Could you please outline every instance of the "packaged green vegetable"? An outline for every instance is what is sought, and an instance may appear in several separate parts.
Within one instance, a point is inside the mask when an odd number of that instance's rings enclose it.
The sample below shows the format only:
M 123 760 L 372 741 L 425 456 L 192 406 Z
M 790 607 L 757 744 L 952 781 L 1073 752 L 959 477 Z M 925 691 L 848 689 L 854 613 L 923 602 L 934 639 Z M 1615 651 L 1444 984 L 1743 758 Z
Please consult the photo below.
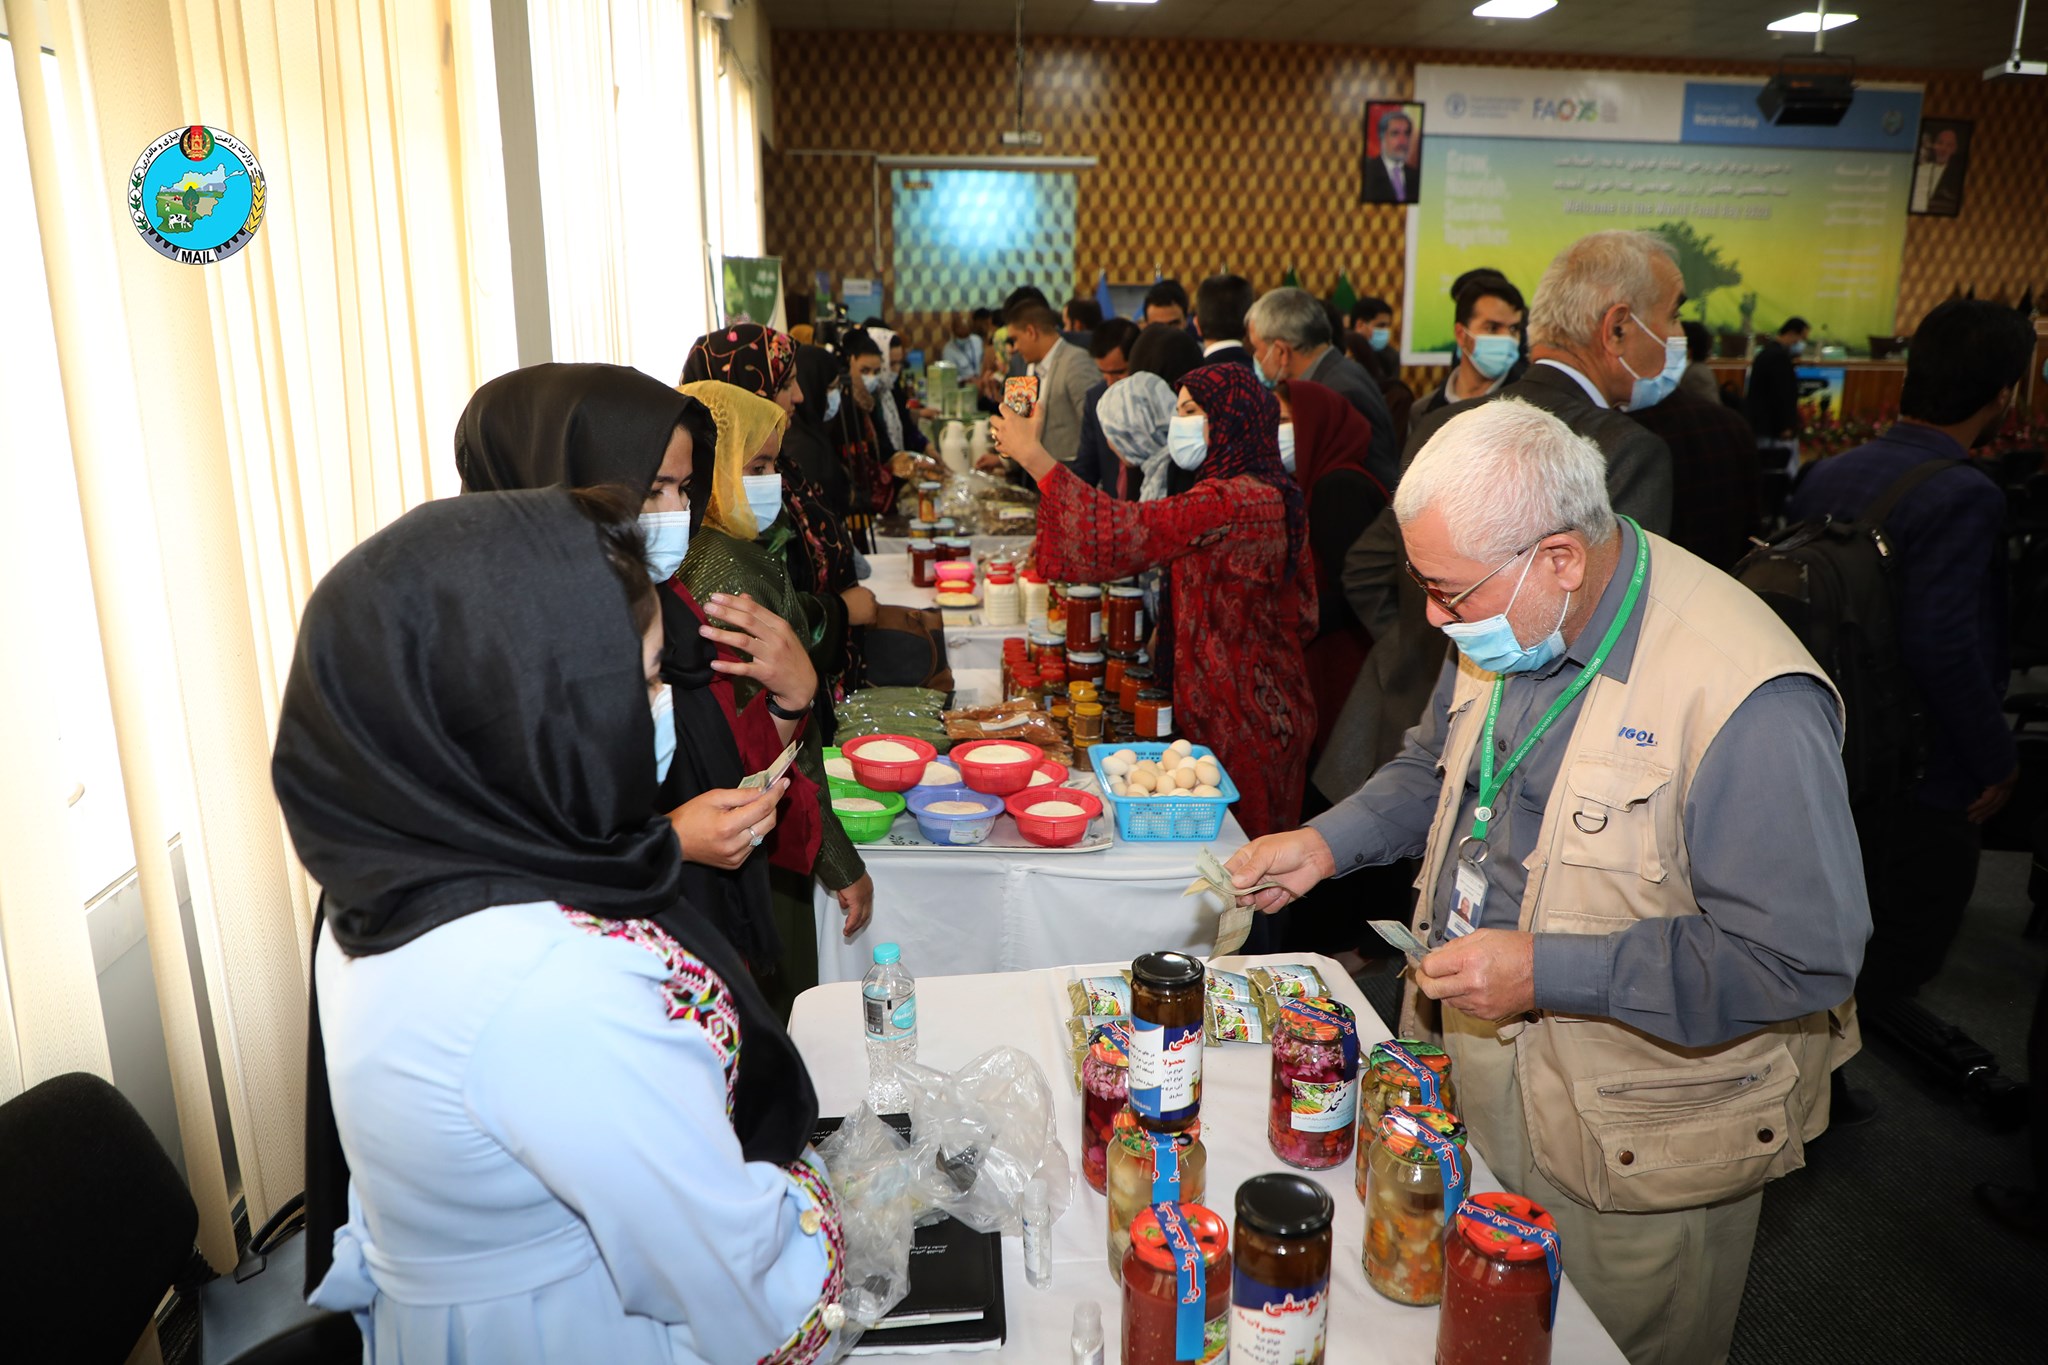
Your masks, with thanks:
M 1130 983 L 1121 976 L 1103 976 L 1077 979 L 1066 984 L 1074 1014 L 1085 1016 L 1129 1016 L 1131 1008 Z
M 1207 1040 L 1213 1043 L 1266 1043 L 1270 1037 L 1268 1023 L 1255 1003 L 1212 994 L 1205 1003 L 1205 1029 Z

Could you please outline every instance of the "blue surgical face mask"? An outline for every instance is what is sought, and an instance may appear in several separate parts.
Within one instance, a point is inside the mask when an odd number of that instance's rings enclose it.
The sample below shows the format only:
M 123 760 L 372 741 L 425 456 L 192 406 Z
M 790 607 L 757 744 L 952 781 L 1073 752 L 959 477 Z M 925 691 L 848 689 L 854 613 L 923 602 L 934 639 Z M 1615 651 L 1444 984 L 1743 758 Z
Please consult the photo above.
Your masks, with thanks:
M 1269 390 L 1275 389 L 1281 381 L 1282 376 L 1271 375 L 1264 368 L 1256 352 L 1253 352 L 1253 367 L 1256 375 L 1262 385 Z
M 838 389 L 834 388 L 828 393 L 823 414 L 823 420 L 829 422 L 835 419 L 840 410 L 842 394 Z
M 1280 457 L 1284 469 L 1291 474 L 1295 471 L 1296 463 L 1295 428 L 1292 422 L 1283 422 L 1278 429 Z
M 1648 335 L 1663 342 L 1666 350 L 1665 361 L 1662 371 L 1648 376 L 1637 376 L 1623 355 L 1617 357 L 1635 380 L 1626 410 L 1638 411 L 1655 406 L 1674 391 L 1689 361 L 1687 343 L 1683 335 L 1667 338 L 1660 338 L 1631 314 L 1631 320 Z
M 646 555 L 650 576 L 656 582 L 664 582 L 676 572 L 687 553 L 690 529 L 690 512 L 684 511 L 644 513 L 638 518 L 646 544 Z
M 887 386 L 888 381 L 885 375 L 879 371 L 864 377 L 863 381 L 870 394 L 881 394 Z
M 1792 342 L 1787 348 L 1791 356 L 1797 357 L 1803 354 L 1807 348 L 1807 343 L 1803 339 Z
M 744 493 L 750 510 L 754 517 L 758 532 L 766 532 L 781 514 L 783 485 L 780 474 L 772 473 L 758 476 L 743 476 Z
M 1486 671 L 1499 674 L 1539 670 L 1561 655 L 1566 650 L 1560 627 L 1569 608 L 1570 596 L 1568 591 L 1556 625 L 1544 639 L 1532 646 L 1522 647 L 1507 614 L 1536 559 L 1532 553 L 1506 609 L 1496 615 L 1479 621 L 1447 623 L 1440 629 L 1474 665 Z
M 1173 463 L 1182 470 L 1191 472 L 1199 468 L 1208 454 L 1206 416 L 1201 414 L 1185 415 L 1176 414 L 1170 418 L 1167 437 L 1168 453 Z
M 651 707 L 655 739 L 655 755 L 658 784 L 665 782 L 671 766 L 677 743 L 672 689 L 664 682 L 652 700 Z
M 1507 373 L 1520 355 L 1519 339 L 1511 335 L 1480 335 L 1473 338 L 1471 350 L 1466 353 L 1466 358 L 1476 372 L 1488 380 L 1497 380 Z
M 1370 330 L 1368 340 L 1372 349 L 1376 351 L 1384 351 L 1390 345 L 1392 333 L 1391 328 L 1387 326 L 1377 326 Z

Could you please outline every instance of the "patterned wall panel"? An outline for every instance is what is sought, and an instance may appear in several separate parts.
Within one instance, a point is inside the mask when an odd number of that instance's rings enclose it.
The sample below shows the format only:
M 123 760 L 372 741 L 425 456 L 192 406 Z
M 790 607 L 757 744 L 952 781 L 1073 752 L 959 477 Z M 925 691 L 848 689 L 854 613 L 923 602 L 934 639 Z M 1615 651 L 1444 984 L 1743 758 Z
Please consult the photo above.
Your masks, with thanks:
M 1025 69 L 1024 126 L 1046 135 L 1042 148 L 1005 149 L 999 134 L 1015 122 L 1015 52 L 1007 35 L 785 31 L 774 34 L 773 89 L 778 146 L 766 158 L 768 250 L 784 256 L 787 279 L 804 279 L 813 268 L 860 274 L 875 269 L 874 177 L 868 159 L 815 151 L 991 156 L 1013 151 L 1096 156 L 1099 164 L 1081 175 L 1074 279 L 1034 281 L 1059 303 L 1062 291 L 1089 290 L 1101 269 L 1120 281 L 1150 280 L 1155 267 L 1189 285 L 1227 266 L 1266 289 L 1293 267 L 1312 291 L 1327 292 L 1345 269 L 1358 289 L 1399 300 L 1405 257 L 1404 210 L 1356 203 L 1360 119 L 1366 99 L 1410 94 L 1416 60 L 1566 68 L 1600 67 L 1712 74 L 1760 74 L 1762 69 L 1723 62 L 1466 53 L 1248 43 L 1040 38 L 1029 41 Z M 1987 293 L 2048 284 L 2048 178 L 2039 174 L 2041 141 L 2048 124 L 2048 80 L 1986 86 L 1965 73 L 1869 72 L 1867 77 L 1925 81 L 1929 116 L 1977 119 L 1971 174 L 1961 218 L 1910 220 L 1899 312 L 1901 331 L 1961 284 Z M 945 320 L 935 315 L 905 315 L 897 322 L 916 343 L 936 344 Z M 885 184 L 878 273 L 892 286 Z

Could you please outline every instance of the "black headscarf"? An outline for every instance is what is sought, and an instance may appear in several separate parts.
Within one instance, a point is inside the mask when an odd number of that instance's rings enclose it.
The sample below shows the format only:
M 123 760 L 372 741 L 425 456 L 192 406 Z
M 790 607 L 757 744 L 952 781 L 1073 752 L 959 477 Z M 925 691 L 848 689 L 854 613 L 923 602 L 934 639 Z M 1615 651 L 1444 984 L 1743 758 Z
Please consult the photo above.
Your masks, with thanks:
M 829 392 L 845 373 L 844 363 L 830 351 L 808 344 L 797 347 L 795 369 L 802 398 L 798 403 L 783 442 L 781 459 L 792 461 L 805 479 L 819 487 L 828 506 L 847 505 L 848 472 L 841 463 L 832 433 L 839 416 L 829 423 L 825 417 Z M 841 411 L 852 404 L 842 391 Z
M 359 545 L 330 570 L 308 602 L 279 720 L 272 781 L 300 860 L 324 889 L 322 922 L 350 956 L 394 950 L 443 924 L 495 905 L 551 900 L 609 919 L 650 918 L 722 977 L 741 1014 L 742 1042 L 732 1122 L 747 1159 L 787 1163 L 799 1156 L 816 1120 L 816 1097 L 799 1054 L 729 944 L 681 898 L 683 862 L 672 829 L 654 810 L 653 731 L 632 614 L 590 523 L 561 490 L 444 499 L 419 507 Z M 332 1234 L 346 1217 L 347 1167 L 333 1119 L 315 996 L 309 1030 L 307 1142 L 308 1292 L 331 1264 Z

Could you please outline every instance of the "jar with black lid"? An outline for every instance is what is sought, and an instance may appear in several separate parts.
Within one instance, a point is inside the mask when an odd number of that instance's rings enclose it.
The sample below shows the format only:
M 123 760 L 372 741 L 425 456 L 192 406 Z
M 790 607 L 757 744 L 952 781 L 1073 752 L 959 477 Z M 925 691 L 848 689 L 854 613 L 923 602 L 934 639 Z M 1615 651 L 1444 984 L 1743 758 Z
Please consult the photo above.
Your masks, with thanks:
M 1323 1365 L 1326 1345 L 1334 1202 L 1320 1184 L 1298 1175 L 1267 1174 L 1245 1181 L 1237 1190 L 1230 1345 L 1231 1365 Z
M 1130 1064 L 1129 1105 L 1142 1126 L 1154 1132 L 1178 1132 L 1197 1122 L 1201 1092 L 1205 972 L 1201 962 L 1185 953 L 1167 951 L 1144 954 L 1132 962 L 1133 1045 Z

